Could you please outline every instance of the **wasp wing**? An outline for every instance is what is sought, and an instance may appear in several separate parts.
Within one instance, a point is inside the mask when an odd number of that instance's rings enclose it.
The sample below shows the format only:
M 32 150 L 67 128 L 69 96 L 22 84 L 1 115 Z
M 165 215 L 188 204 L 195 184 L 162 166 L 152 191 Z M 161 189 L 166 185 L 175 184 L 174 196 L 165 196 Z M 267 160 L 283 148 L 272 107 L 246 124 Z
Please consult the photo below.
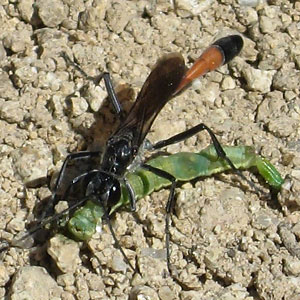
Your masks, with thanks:
M 128 114 L 120 125 L 114 135 L 121 135 L 125 132 L 129 131 L 133 133 L 133 145 L 139 147 L 143 141 L 157 115 L 163 107 L 170 99 L 176 90 L 184 75 L 185 71 L 185 64 L 182 55 L 178 53 L 172 53 L 160 59 L 146 80 L 136 100 Z

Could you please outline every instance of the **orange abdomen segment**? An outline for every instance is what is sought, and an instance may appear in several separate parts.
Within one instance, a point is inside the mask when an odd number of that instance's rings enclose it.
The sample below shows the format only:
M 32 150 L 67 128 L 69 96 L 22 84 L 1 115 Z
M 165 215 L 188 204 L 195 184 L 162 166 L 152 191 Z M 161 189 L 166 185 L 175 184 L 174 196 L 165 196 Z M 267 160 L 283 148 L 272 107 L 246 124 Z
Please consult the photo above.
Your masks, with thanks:
M 186 72 L 178 86 L 174 94 L 174 95 L 178 93 L 188 85 L 195 79 L 203 75 L 209 71 L 213 71 L 220 66 L 225 63 L 227 63 L 235 57 L 240 52 L 243 47 L 243 40 L 241 36 L 237 35 L 231 35 L 220 39 L 214 42 L 195 62 L 191 68 Z
M 203 75 L 209 71 L 213 71 L 214 70 L 223 64 L 225 59 L 224 56 L 223 51 L 217 46 L 214 46 L 214 45 L 209 48 L 197 59 L 193 65 L 186 73 L 180 83 L 176 91 L 176 94 L 195 79 Z

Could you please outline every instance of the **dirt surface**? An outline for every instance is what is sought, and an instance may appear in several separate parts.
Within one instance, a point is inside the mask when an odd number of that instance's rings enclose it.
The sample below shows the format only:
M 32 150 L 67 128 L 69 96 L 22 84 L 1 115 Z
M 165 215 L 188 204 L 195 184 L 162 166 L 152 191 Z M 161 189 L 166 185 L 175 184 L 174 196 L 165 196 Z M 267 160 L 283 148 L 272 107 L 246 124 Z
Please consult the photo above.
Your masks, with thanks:
M 99 75 L 103 71 L 109 71 L 116 87 L 128 84 L 137 94 L 155 62 L 166 53 L 181 52 L 189 66 L 212 41 L 229 34 L 241 34 L 245 45 L 242 53 L 229 64 L 205 76 L 182 94 L 168 103 L 159 115 L 148 137 L 152 141 L 158 141 L 202 122 L 212 129 L 223 145 L 251 145 L 260 154 L 271 160 L 285 178 L 285 183 L 278 197 L 267 197 L 255 192 L 249 185 L 232 172 L 184 184 L 177 191 L 176 213 L 172 218 L 171 238 L 172 262 L 177 280 L 167 275 L 164 237 L 165 205 L 169 190 L 159 191 L 137 203 L 137 218 L 125 210 L 114 214 L 113 224 L 121 245 L 133 264 L 138 264 L 142 277 L 133 273 L 115 247 L 107 226 L 86 244 L 64 239 L 58 236 L 50 243 L 34 244 L 28 249 L 11 247 L 0 255 L 0 299 L 169 299 L 256 299 L 300 299 L 300 255 L 298 243 L 300 236 L 300 168 L 299 86 L 300 46 L 299 30 L 300 14 L 300 2 L 282 0 L 254 1 L 182 1 L 80 1 L 47 0 L 39 1 L 10 1 L 2 0 L 0 8 L 0 127 L 1 171 L 0 232 L 2 241 L 12 241 L 18 233 L 24 232 L 27 225 L 36 219 L 35 207 L 46 201 L 50 194 L 48 177 L 58 171 L 68 153 L 89 149 L 100 149 L 118 122 L 106 100 L 105 86 L 96 87 L 65 61 L 60 54 L 63 50 L 91 76 Z M 209 136 L 204 132 L 186 141 L 167 148 L 169 152 L 198 151 L 210 144 Z M 267 193 L 269 189 L 257 175 L 245 171 L 244 175 Z M 122 103 L 128 109 L 132 102 L 127 100 Z

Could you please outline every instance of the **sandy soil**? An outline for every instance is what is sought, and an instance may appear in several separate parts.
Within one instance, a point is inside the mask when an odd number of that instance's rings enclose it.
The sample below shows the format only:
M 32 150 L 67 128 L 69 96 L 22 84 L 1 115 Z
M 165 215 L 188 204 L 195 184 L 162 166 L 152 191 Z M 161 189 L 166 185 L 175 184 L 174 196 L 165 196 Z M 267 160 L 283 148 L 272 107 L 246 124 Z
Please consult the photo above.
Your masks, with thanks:
M 23 233 L 27 225 L 36 219 L 35 207 L 46 201 L 50 195 L 49 178 L 59 170 L 67 154 L 81 150 L 101 148 L 118 122 L 106 100 L 105 86 L 96 87 L 62 58 L 60 54 L 63 50 L 91 76 L 99 75 L 103 71 L 109 71 L 116 86 L 130 85 L 136 95 L 155 63 L 164 53 L 181 52 L 189 66 L 212 41 L 228 34 L 241 34 L 245 44 L 243 52 L 229 64 L 205 76 L 182 94 L 168 103 L 159 115 L 148 137 L 152 141 L 161 140 L 202 122 L 212 129 L 223 145 L 251 145 L 260 154 L 270 159 L 286 180 L 279 197 L 267 197 L 254 191 L 247 183 L 231 172 L 185 184 L 177 189 L 177 200 L 171 230 L 172 265 L 176 270 L 176 280 L 167 275 L 164 247 L 165 205 L 169 190 L 159 191 L 138 202 L 136 216 L 126 210 L 116 213 L 112 221 L 121 245 L 131 261 L 139 265 L 142 277 L 133 274 L 114 245 L 107 226 L 88 243 L 80 243 L 58 237 L 50 243 L 34 244 L 28 249 L 11 247 L 0 255 L 0 299 L 183 299 L 286 299 L 293 300 L 300 299 L 299 204 L 300 183 L 299 124 L 300 41 L 299 36 L 300 2 L 280 0 L 260 1 L 182 1 L 66 1 L 62 0 L 30 1 L 3 1 L 0 7 L 0 145 L 1 153 L 0 168 L 1 172 L 0 231 L 2 241 L 12 241 L 18 233 Z M 167 148 L 169 152 L 198 151 L 210 144 L 209 136 L 204 132 L 182 143 Z M 244 175 L 267 193 L 268 189 L 259 176 L 245 170 Z M 59 246 L 57 252 L 50 257 L 46 248 Z M 132 104 L 128 99 L 122 102 L 127 109 Z

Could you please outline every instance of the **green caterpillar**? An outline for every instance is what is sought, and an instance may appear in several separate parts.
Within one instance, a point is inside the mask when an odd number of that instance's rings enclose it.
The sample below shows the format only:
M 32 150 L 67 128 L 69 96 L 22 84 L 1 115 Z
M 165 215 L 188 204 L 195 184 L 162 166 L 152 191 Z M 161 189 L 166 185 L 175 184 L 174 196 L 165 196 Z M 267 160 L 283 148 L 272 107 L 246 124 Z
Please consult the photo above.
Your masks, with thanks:
M 231 169 L 227 162 L 217 156 L 215 149 L 212 145 L 198 153 L 183 152 L 166 156 L 159 156 L 148 161 L 147 164 L 165 171 L 173 175 L 180 182 L 189 181 L 198 177 L 208 176 Z M 238 169 L 248 169 L 252 167 L 256 167 L 259 173 L 272 188 L 279 190 L 283 182 L 282 177 L 273 165 L 266 159 L 256 154 L 253 148 L 248 146 L 225 146 L 223 148 L 227 156 Z M 86 240 L 90 239 L 100 225 L 104 213 L 102 207 L 91 200 L 88 200 L 85 205 L 77 210 L 70 219 L 67 224 L 67 229 L 76 240 Z M 126 174 L 126 178 L 131 186 L 136 195 L 136 199 L 140 199 L 149 194 L 162 188 L 170 185 L 170 181 L 144 169 L 140 168 L 133 172 Z M 111 209 L 110 214 L 114 212 L 119 208 L 129 204 L 129 199 L 128 190 L 122 185 L 122 193 L 119 202 Z

